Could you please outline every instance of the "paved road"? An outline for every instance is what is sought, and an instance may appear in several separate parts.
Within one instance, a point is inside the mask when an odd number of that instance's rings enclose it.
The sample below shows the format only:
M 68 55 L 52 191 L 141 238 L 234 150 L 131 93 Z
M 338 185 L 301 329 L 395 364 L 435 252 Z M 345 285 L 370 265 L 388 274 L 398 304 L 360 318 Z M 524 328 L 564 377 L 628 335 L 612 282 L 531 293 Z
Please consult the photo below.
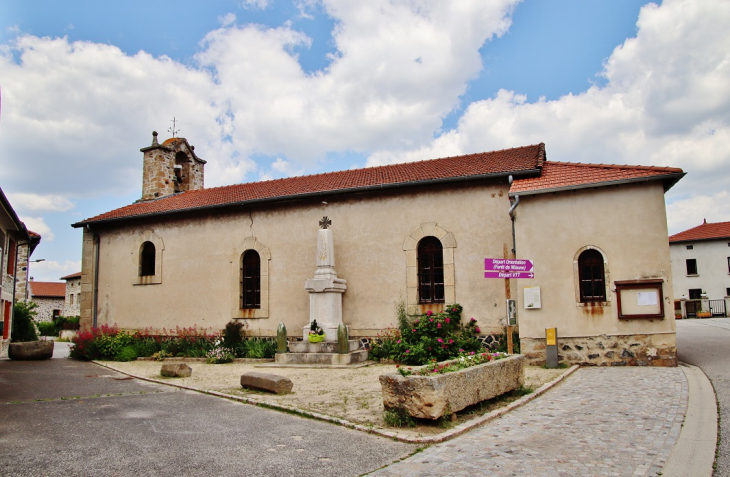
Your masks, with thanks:
M 133 379 L 90 363 L 59 359 L 36 362 L 19 362 L 2 359 L 0 366 L 0 476 L 41 475 L 205 475 L 328 476 L 358 475 L 376 469 L 410 453 L 415 447 L 329 424 L 196 393 Z
M 476 475 L 505 476 L 659 476 L 680 431 L 687 406 L 687 380 L 680 368 L 634 368 L 582 368 L 564 382 L 541 397 L 480 428 L 448 442 L 430 447 L 422 452 L 375 473 L 379 476 L 459 476 L 472 477 Z
M 678 356 L 680 360 L 692 364 L 701 368 L 713 384 L 719 405 L 721 439 L 718 448 L 715 476 L 730 476 L 730 318 L 681 320 L 677 321 L 677 338 Z

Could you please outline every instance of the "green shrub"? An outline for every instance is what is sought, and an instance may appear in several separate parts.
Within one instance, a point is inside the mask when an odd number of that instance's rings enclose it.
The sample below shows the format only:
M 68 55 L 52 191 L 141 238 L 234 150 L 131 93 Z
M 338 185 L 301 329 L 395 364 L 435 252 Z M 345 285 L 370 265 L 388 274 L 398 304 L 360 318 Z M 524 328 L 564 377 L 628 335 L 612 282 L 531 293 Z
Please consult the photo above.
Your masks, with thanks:
M 125 362 L 134 360 L 138 357 L 134 346 L 125 346 L 120 350 L 114 358 L 115 361 Z
M 232 349 L 239 347 L 244 340 L 243 331 L 245 327 L 243 322 L 239 321 L 230 321 L 225 327 L 223 334 L 222 342 L 224 347 Z
M 30 302 L 16 302 L 13 308 L 13 316 L 11 338 L 13 342 L 37 341 L 38 339 L 33 319 L 37 313 L 36 312 L 37 304 Z
M 274 357 L 276 350 L 276 344 L 273 340 L 257 337 L 246 339 L 242 344 L 243 352 L 242 357 L 258 359 L 265 359 Z
M 160 350 L 160 346 L 154 338 L 149 336 L 143 336 L 136 334 L 133 339 L 132 346 L 135 352 L 137 357 L 151 357 Z
M 51 322 L 38 322 L 36 324 L 38 329 L 41 336 L 58 336 L 58 331 L 55 323 Z
M 434 360 L 439 361 L 453 358 L 464 352 L 477 351 L 481 348 L 481 344 L 477 337 L 480 331 L 475 319 L 471 319 L 465 326 L 461 326 L 461 317 L 462 307 L 456 303 L 445 307 L 445 311 L 440 313 L 428 312 L 411 320 L 403 318 L 401 309 L 397 307 L 399 323 L 399 330 L 387 332 L 384 337 L 379 337 L 372 346 L 371 356 L 375 359 L 389 359 L 409 365 L 420 365 L 428 363 Z

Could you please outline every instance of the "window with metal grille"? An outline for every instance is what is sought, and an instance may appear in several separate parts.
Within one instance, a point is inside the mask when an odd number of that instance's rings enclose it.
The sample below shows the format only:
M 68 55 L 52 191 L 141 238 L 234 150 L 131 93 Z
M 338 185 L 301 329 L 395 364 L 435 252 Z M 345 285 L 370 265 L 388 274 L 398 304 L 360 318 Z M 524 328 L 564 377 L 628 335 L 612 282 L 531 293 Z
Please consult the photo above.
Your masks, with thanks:
M 142 244 L 140 252 L 140 265 L 139 269 L 140 276 L 154 276 L 155 272 L 156 250 L 154 244 L 148 241 Z
M 419 290 L 419 303 L 423 304 L 434 303 L 444 303 L 445 299 L 444 291 L 443 248 L 441 242 L 435 237 L 430 236 L 422 239 L 418 245 L 418 268 Z
M 702 289 L 689 289 L 689 299 L 692 300 L 697 300 L 701 299 L 702 291 Z
M 253 250 L 246 250 L 242 256 L 241 261 L 241 309 L 260 309 L 260 257 L 257 251 Z
M 580 301 L 583 303 L 602 301 L 606 301 L 605 285 L 604 262 L 602 254 L 596 250 L 590 249 L 581 253 L 578 259 L 578 263 L 580 287 Z
M 696 259 L 686 259 L 686 269 L 687 275 L 696 275 L 698 274 L 697 267 L 697 263 Z

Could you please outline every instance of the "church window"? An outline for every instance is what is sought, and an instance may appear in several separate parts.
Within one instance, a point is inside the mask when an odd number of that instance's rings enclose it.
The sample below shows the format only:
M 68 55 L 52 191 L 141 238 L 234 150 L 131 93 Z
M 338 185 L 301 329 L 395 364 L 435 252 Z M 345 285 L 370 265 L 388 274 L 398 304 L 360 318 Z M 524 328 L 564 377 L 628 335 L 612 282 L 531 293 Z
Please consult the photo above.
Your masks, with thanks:
M 140 251 L 140 263 L 139 272 L 140 276 L 155 276 L 156 249 L 154 243 L 147 241 L 142 244 Z
M 604 267 L 604 260 L 602 254 L 598 251 L 594 249 L 589 249 L 582 252 L 578 259 L 578 265 L 580 293 L 580 301 L 583 303 L 606 301 L 606 295 Z
M 445 299 L 444 288 L 443 246 L 438 238 L 431 236 L 422 238 L 418 245 L 418 272 L 419 294 L 419 303 L 423 304 L 436 303 L 444 303 Z
M 261 283 L 260 272 L 260 256 L 256 250 L 246 250 L 241 258 L 241 309 L 259 309 L 261 305 L 260 294 Z

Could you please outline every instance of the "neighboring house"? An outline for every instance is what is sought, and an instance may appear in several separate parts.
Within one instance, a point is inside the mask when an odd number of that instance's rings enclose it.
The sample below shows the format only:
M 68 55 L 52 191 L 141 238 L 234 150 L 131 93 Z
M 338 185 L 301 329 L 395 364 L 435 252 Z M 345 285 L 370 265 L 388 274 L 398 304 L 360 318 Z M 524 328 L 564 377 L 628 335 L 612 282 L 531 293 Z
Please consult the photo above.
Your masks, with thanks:
M 709 299 L 708 305 L 712 308 L 711 312 L 715 315 L 725 316 L 728 311 L 725 306 L 726 298 L 730 296 L 730 222 L 709 223 L 705 220 L 701 225 L 670 236 L 669 239 L 675 298 L 680 299 L 694 300 Z M 691 307 L 688 311 L 691 317 L 694 311 Z
M 0 190 L 0 325 L 2 332 L 0 343 L 4 349 L 11 336 L 13 307 L 13 303 L 17 300 L 24 301 L 27 297 L 27 271 L 29 259 L 41 239 L 40 235 L 28 231 L 17 215 L 1 189 Z
M 51 322 L 55 317 L 62 315 L 66 290 L 66 284 L 61 282 L 39 282 L 31 279 L 29 283 L 30 295 L 30 301 L 37 305 L 35 321 Z
M 544 144 L 463 156 L 204 189 L 204 163 L 184 138 L 171 138 L 160 145 L 154 132 L 152 145 L 143 149 L 143 200 L 72 225 L 83 228 L 81 323 L 83 328 L 115 323 L 125 329 L 199 327 L 221 330 L 229 320 L 247 320 L 250 333 L 273 337 L 281 321 L 291 337 L 300 336 L 310 317 L 309 296 L 303 285 L 315 272 L 318 223 L 325 215 L 331 219 L 338 277 L 347 281 L 341 311 L 352 337 L 373 337 L 396 323 L 395 304 L 403 301 L 410 316 L 443 309 L 447 303 L 461 303 L 465 320 L 475 317 L 484 333 L 504 333 L 508 299 L 517 299 L 521 345 L 530 362 L 545 362 L 545 327 L 557 327 L 562 361 L 603 365 L 676 365 L 675 330 L 664 193 L 685 174 L 677 168 L 576 164 L 547 161 Z M 485 273 L 485 258 L 533 260 L 534 278 Z
M 60 278 L 66 281 L 65 292 L 65 300 L 62 315 L 67 317 L 74 316 L 79 316 L 80 312 L 81 280 L 81 272 L 80 272 L 65 276 Z

